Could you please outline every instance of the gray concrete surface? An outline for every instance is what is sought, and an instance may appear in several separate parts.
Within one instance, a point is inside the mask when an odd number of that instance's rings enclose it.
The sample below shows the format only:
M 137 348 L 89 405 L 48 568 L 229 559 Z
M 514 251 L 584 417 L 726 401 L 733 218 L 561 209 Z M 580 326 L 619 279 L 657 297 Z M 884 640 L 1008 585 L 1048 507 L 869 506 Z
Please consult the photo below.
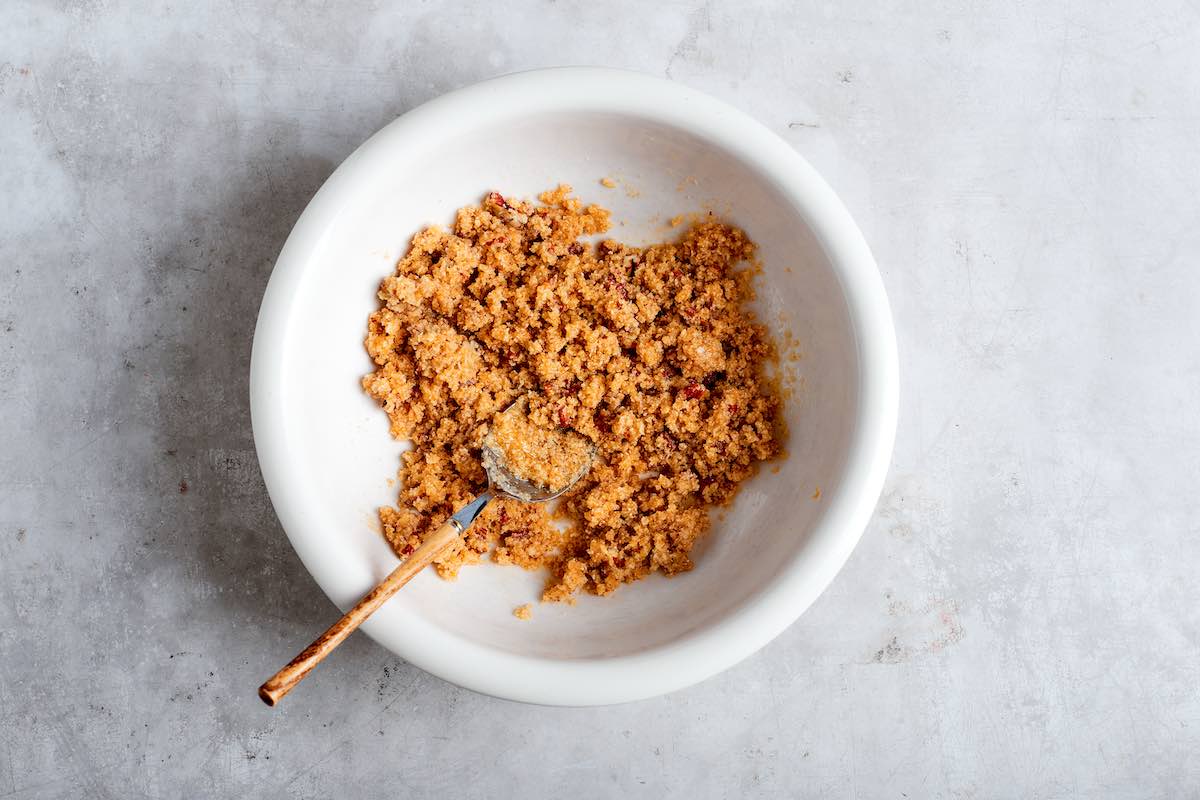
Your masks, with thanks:
M 606 797 L 1123 798 L 1200 796 L 1200 611 L 1198 605 L 1200 430 L 1200 7 L 1193 0 L 993 3 L 702 3 L 484 3 L 146 4 L 6 2 L 0 22 L 0 797 Z M 800 622 L 743 665 L 690 690 L 636 705 L 584 710 L 526 707 L 464 692 L 409 667 L 362 637 L 351 640 L 284 707 L 268 711 L 253 695 L 257 684 L 335 613 L 288 547 L 259 479 L 247 411 L 247 369 L 256 307 L 276 253 L 301 208 L 335 165 L 384 122 L 441 92 L 505 71 L 565 63 L 602 63 L 664 74 L 735 102 L 787 138 L 840 190 L 878 254 L 902 341 L 903 403 L 893 470 L 873 524 L 839 579 Z

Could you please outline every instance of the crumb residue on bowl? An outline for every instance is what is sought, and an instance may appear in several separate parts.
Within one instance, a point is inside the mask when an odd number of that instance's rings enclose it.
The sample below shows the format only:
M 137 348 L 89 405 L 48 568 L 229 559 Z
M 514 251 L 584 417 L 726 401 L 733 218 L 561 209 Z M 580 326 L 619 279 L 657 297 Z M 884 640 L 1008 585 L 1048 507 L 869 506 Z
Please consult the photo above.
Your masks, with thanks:
M 527 603 L 513 609 L 513 616 L 521 620 L 529 620 L 532 616 L 532 608 L 531 604 Z
M 640 198 L 641 194 L 640 189 L 635 186 L 626 179 L 620 178 L 614 178 L 610 176 L 601 177 L 599 181 L 601 186 L 611 189 L 620 186 L 622 187 L 626 196 L 632 199 Z
M 403 454 L 399 507 L 379 510 L 386 537 L 401 556 L 411 552 L 430 531 L 487 486 L 479 449 L 492 417 L 524 394 L 532 424 L 573 431 L 596 446 L 598 459 L 557 509 L 566 527 L 556 526 L 546 506 L 498 499 L 473 524 L 459 547 L 434 562 L 444 578 L 488 554 L 498 563 L 551 570 L 542 600 L 572 601 L 579 590 L 603 595 L 656 571 L 671 575 L 691 569 L 691 546 L 710 529 L 708 509 L 731 503 L 743 481 L 781 452 L 780 394 L 762 368 L 776 353 L 767 331 L 745 306 L 755 271 L 734 266 L 753 259 L 755 247 L 740 229 L 710 219 L 691 226 L 674 242 L 637 248 L 609 239 L 594 247 L 579 240 L 609 230 L 609 212 L 571 197 L 569 187 L 561 186 L 534 203 L 491 192 L 480 205 L 460 209 L 452 229 L 430 228 L 420 232 L 378 292 L 382 306 L 370 316 L 366 346 L 377 367 L 362 383 L 390 416 L 393 436 L 412 439 L 413 448 Z

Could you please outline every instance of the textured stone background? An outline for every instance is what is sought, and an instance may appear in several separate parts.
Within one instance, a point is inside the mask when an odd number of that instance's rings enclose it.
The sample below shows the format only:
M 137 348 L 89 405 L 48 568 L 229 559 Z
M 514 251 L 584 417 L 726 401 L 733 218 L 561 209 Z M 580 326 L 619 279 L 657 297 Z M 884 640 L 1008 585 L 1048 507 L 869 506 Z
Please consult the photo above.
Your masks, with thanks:
M 1194 0 L 966 3 L 703 3 L 260 3 L 8 2 L 0 9 L 0 797 L 548 797 L 1094 797 L 1200 797 L 1200 507 L 1195 486 L 1200 469 L 1200 7 Z M 262 489 L 248 424 L 247 371 L 255 312 L 275 255 L 301 208 L 338 162 L 380 125 L 436 94 L 501 72 L 562 63 L 610 64 L 671 76 L 750 111 L 810 158 L 842 194 L 876 251 L 897 316 L 903 375 L 901 422 L 892 472 L 873 523 L 841 576 L 801 621 L 743 665 L 690 690 L 636 705 L 584 710 L 525 707 L 461 691 L 400 662 L 362 636 L 354 638 L 278 711 L 260 705 L 254 687 L 336 613 L 293 555 Z

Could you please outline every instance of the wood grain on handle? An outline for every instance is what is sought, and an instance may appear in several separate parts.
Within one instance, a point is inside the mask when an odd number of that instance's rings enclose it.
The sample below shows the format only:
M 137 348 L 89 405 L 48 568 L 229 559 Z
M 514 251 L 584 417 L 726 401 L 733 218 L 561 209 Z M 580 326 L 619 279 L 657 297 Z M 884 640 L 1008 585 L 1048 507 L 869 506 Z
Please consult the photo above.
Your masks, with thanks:
M 399 566 L 350 610 L 295 658 L 259 687 L 259 696 L 268 706 L 273 706 L 288 693 L 318 664 L 368 617 L 435 558 L 437 554 L 454 541 L 461 530 L 454 521 L 448 520 L 432 534 Z

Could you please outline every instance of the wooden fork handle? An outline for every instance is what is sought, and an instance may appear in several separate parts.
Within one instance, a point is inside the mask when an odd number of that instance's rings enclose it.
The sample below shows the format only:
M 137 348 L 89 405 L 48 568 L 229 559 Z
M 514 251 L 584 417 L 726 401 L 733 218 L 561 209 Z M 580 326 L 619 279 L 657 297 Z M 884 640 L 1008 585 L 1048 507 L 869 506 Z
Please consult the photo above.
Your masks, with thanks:
M 438 528 L 400 565 L 388 577 L 365 596 L 348 612 L 259 688 L 259 696 L 269 706 L 273 706 L 293 689 L 306 675 L 386 601 L 426 566 L 459 536 L 464 526 L 452 518 Z

